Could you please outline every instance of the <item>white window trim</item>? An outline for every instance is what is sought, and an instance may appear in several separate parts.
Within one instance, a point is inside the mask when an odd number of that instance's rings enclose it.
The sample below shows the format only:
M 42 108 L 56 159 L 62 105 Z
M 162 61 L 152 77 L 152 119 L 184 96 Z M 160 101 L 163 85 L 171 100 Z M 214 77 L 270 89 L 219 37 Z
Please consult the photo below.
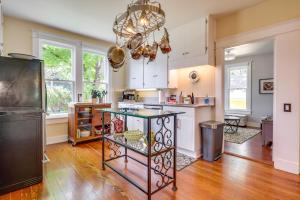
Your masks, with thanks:
M 110 79 L 111 81 L 110 74 L 110 70 L 109 70 L 107 57 L 105 52 L 103 52 L 101 48 L 98 48 L 94 46 L 84 44 L 82 50 L 82 54 L 83 56 L 83 52 L 95 53 L 96 54 L 101 55 L 105 57 L 104 65 L 106 66 L 104 73 L 105 80 L 101 82 L 98 83 L 103 84 L 107 85 L 105 90 L 110 94 Z M 104 101 L 105 101 L 105 103 L 110 101 L 110 95 L 107 95 Z M 82 67 L 82 90 L 83 88 L 83 72 L 83 64 Z
M 85 50 L 97 53 L 106 56 L 107 48 L 102 47 L 88 44 L 81 41 L 77 40 L 70 39 L 65 37 L 53 34 L 46 33 L 35 30 L 32 31 L 33 55 L 39 59 L 41 55 L 40 47 L 42 42 L 45 41 L 50 42 L 56 45 L 70 48 L 70 47 L 74 48 L 74 56 L 73 60 L 75 69 L 73 73 L 73 78 L 75 82 L 73 95 L 74 94 L 73 100 L 77 101 L 78 94 L 83 94 L 83 51 Z M 67 113 L 63 113 L 59 114 L 53 114 L 46 116 L 47 124 L 62 123 L 66 123 L 68 115 Z M 106 100 L 109 102 L 111 101 L 111 86 L 112 80 L 111 78 L 112 74 L 110 69 L 108 66 L 108 61 L 106 57 L 106 59 L 107 66 L 106 75 L 108 79 L 106 83 L 107 85 L 108 96 Z
M 225 113 L 228 114 L 247 114 L 247 115 L 251 114 L 251 109 L 252 91 L 252 84 L 251 80 L 252 74 L 252 61 L 248 61 L 250 62 L 242 62 L 231 64 L 227 64 L 225 67 L 225 81 L 224 85 L 225 91 L 224 90 L 225 104 Z M 229 69 L 232 68 L 236 67 L 240 67 L 241 66 L 248 66 L 247 73 L 248 71 L 247 78 L 247 100 L 246 98 L 247 104 L 247 109 L 245 110 L 233 109 L 229 109 Z

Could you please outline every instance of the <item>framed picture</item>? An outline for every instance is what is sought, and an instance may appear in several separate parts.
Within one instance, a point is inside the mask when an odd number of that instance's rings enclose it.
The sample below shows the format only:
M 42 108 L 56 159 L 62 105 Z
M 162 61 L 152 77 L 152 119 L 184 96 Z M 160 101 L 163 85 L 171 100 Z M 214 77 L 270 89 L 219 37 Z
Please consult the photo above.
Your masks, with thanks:
M 260 79 L 259 82 L 259 93 L 262 94 L 273 94 L 274 86 L 274 79 L 272 78 L 268 78 L 270 79 Z

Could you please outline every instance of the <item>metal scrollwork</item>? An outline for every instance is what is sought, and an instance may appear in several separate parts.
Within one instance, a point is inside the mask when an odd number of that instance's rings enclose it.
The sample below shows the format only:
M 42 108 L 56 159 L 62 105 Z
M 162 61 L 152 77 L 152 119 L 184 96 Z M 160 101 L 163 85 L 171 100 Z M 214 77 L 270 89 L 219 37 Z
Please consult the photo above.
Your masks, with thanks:
M 158 152 L 165 148 L 169 148 L 173 146 L 173 135 L 172 131 L 165 125 L 170 123 L 170 119 L 167 115 L 167 117 L 158 118 L 156 122 L 156 123 L 159 127 L 159 129 L 155 134 L 155 140 L 154 151 L 157 152 Z
M 173 164 L 172 160 L 173 158 L 173 154 L 172 150 L 154 157 L 154 160 L 153 160 L 155 164 L 154 170 L 155 174 L 159 175 L 161 179 L 157 180 L 156 185 L 159 189 L 160 188 L 169 183 L 171 178 L 168 174 L 168 171 L 172 168 Z
M 110 158 L 114 158 L 120 156 L 121 156 L 122 153 L 120 149 L 120 145 L 117 144 L 108 140 L 107 143 L 108 141 L 108 149 L 110 150 L 110 154 L 109 156 Z

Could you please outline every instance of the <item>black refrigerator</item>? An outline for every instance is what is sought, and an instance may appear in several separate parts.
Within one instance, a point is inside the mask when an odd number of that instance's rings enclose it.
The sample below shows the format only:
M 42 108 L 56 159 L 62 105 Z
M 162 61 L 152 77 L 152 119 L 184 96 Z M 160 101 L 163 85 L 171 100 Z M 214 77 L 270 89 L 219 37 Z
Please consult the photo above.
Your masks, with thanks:
M 42 162 L 43 158 L 44 137 L 44 120 L 45 96 L 43 72 L 43 65 L 41 60 L 30 60 L 5 57 L 0 57 L 0 195 L 9 192 L 38 183 L 42 181 L 43 177 L 43 166 Z

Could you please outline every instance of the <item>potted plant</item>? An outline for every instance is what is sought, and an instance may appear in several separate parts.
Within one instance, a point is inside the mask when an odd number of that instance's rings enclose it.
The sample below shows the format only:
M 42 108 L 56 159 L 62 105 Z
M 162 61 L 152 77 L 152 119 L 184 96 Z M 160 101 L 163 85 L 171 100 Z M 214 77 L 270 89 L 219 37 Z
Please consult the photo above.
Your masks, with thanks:
M 101 91 L 96 90 L 92 90 L 91 92 L 92 102 L 93 104 L 97 103 L 97 99 L 100 92 Z
M 107 94 L 107 91 L 105 90 L 100 91 L 102 92 L 99 91 L 98 97 L 99 99 L 99 103 L 104 103 L 104 99 Z

